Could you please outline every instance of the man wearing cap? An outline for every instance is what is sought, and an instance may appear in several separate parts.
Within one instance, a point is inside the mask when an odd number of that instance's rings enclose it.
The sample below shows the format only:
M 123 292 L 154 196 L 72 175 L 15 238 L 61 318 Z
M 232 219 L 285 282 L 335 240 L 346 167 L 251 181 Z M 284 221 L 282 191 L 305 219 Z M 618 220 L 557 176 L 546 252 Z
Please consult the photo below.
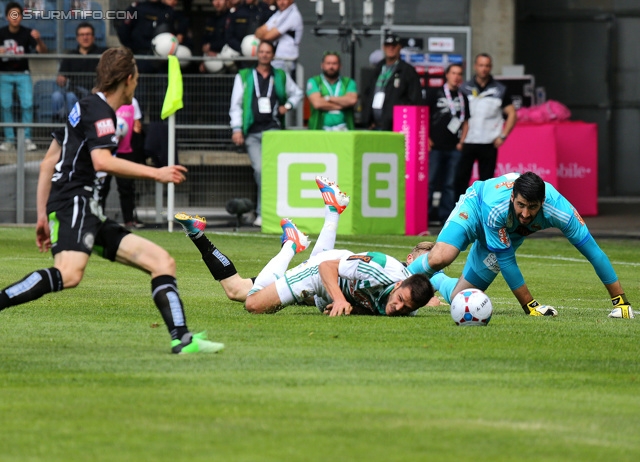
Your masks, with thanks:
M 396 35 L 391 34 L 386 36 L 383 42 L 384 60 L 377 64 L 373 79 L 367 85 L 363 94 L 362 123 L 368 128 L 375 130 L 391 131 L 393 126 L 393 107 L 400 105 L 423 105 L 422 91 L 419 77 L 414 68 L 400 59 L 400 38 Z

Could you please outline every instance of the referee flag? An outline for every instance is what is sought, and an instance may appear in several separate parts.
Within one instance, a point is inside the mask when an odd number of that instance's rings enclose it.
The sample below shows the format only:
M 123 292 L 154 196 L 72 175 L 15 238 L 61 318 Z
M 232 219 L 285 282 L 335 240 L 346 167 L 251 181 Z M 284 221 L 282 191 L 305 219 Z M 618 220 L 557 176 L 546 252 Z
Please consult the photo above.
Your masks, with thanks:
M 183 108 L 183 84 L 181 71 L 179 62 L 177 57 L 171 54 L 168 58 L 168 86 L 162 108 L 161 117 L 163 120 L 174 114 L 174 113 Z

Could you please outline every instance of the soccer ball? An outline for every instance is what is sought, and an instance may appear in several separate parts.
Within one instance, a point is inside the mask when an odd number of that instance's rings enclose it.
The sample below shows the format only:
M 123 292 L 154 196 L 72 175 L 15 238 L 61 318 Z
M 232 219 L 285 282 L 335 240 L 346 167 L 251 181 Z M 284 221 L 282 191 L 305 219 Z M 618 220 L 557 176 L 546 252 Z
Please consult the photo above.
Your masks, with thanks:
M 491 301 L 487 295 L 482 291 L 478 289 L 465 289 L 458 293 L 451 302 L 451 315 L 456 325 L 463 326 L 486 326 L 489 322 L 491 318 L 493 309 Z
M 183 45 L 178 45 L 177 49 L 175 53 L 175 54 L 179 61 L 181 68 L 185 68 L 186 67 L 190 64 L 190 60 L 180 59 L 183 58 L 191 58 L 192 56 L 191 50 L 187 47 Z
M 244 37 L 241 44 L 242 55 L 246 57 L 256 57 L 257 55 L 258 48 L 260 44 L 260 40 L 255 37 L 257 36 L 251 34 Z
M 129 127 L 128 123 L 122 118 L 121 117 L 117 117 L 116 130 L 116 136 L 120 139 L 121 139 L 126 136 L 127 132 L 128 134 Z
M 170 55 L 175 55 L 179 44 L 178 40 L 175 35 L 168 32 L 164 32 L 159 34 L 152 39 L 152 43 L 153 49 L 155 54 L 162 57 L 166 57 Z

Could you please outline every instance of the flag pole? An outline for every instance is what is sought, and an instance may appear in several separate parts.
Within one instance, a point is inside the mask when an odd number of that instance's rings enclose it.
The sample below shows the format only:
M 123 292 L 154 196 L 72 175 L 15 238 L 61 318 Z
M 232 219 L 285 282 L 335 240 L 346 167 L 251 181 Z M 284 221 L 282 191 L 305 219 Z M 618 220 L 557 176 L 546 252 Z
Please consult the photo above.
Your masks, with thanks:
M 176 126 L 175 117 L 175 113 L 169 117 L 168 134 L 168 165 L 171 166 L 175 165 L 175 132 Z M 174 223 L 173 222 L 175 195 L 175 183 L 169 182 L 167 190 L 167 208 L 168 232 L 172 232 Z
M 176 151 L 175 153 L 176 139 L 175 133 L 176 129 L 175 112 L 183 107 L 183 87 L 182 76 L 178 59 L 171 54 L 168 58 L 168 83 L 167 90 L 163 104 L 161 116 L 162 120 L 169 118 L 168 131 L 168 166 L 175 165 Z M 168 231 L 172 233 L 173 229 L 174 204 L 175 200 L 175 183 L 169 182 L 167 189 L 167 213 Z

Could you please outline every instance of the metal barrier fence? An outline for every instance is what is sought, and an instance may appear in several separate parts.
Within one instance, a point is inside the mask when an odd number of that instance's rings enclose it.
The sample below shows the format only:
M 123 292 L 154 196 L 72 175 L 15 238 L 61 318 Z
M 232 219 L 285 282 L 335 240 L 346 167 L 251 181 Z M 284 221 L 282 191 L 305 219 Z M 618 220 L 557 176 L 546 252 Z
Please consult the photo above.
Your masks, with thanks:
M 203 58 L 191 58 L 189 65 L 183 67 L 184 109 L 176 113 L 176 142 L 177 162 L 189 168 L 187 181 L 175 187 L 175 209 L 195 213 L 214 214 L 236 220 L 223 210 L 229 200 L 238 197 L 256 198 L 256 188 L 248 156 L 231 142 L 228 111 L 235 73 L 201 74 L 196 71 Z M 66 74 L 70 81 L 65 90 L 57 86 L 55 70 L 43 72 L 32 72 L 33 94 L 33 123 L 21 123 L 23 109 L 20 104 L 20 95 L 14 92 L 14 102 L 12 107 L 13 123 L 1 122 L 0 128 L 15 127 L 17 146 L 7 151 L 0 151 L 0 194 L 4 199 L 0 204 L 0 223 L 36 223 L 36 193 L 39 165 L 51 141 L 50 132 L 57 127 L 63 127 L 64 117 L 59 116 L 52 102 L 53 91 L 74 92 L 80 97 L 89 92 L 93 86 L 95 74 Z M 167 74 L 141 74 L 135 95 L 142 108 L 145 138 L 142 159 L 149 164 L 165 163 L 168 141 L 167 123 L 160 120 L 160 113 L 167 85 Z M 149 181 L 137 180 L 136 185 L 136 209 L 140 221 L 152 223 L 166 222 L 167 217 L 162 214 L 167 205 L 166 188 Z M 106 207 L 106 215 L 122 222 L 117 186 L 114 180 Z M 287 121 L 290 128 L 302 128 L 302 108 L 300 107 Z M 31 131 L 31 138 L 38 148 L 34 151 L 25 151 L 25 130 L 28 126 Z M 38 68 L 43 69 L 42 60 L 67 59 L 69 55 L 38 55 Z M 304 78 L 302 67 L 296 70 L 299 84 Z M 151 57 L 135 57 L 148 61 Z

